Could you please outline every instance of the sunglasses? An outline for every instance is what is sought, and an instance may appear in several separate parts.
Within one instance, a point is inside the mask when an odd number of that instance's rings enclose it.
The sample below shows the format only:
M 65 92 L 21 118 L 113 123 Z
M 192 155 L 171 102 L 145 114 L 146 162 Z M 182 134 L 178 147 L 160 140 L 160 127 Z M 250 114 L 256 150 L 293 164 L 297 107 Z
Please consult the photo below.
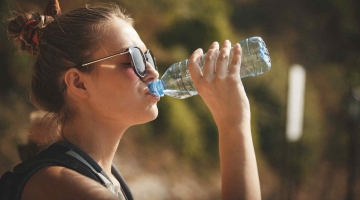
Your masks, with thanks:
M 149 62 L 151 66 L 157 70 L 157 67 L 155 58 L 150 50 L 147 50 L 144 54 L 142 51 L 139 47 L 133 45 L 122 51 L 115 54 L 104 57 L 84 64 L 79 64 L 74 68 L 78 68 L 90 65 L 107 59 L 113 58 L 113 57 L 125 54 L 130 54 L 131 60 L 131 64 L 134 71 L 139 78 L 145 78 L 148 72 L 148 68 L 146 66 L 146 62 Z

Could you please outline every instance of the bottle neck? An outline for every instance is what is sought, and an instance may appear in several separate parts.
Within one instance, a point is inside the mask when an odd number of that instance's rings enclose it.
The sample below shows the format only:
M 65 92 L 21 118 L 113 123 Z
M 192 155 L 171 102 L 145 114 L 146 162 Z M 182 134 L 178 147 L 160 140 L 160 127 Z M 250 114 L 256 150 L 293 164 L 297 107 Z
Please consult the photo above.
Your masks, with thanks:
M 148 87 L 151 93 L 158 97 L 163 97 L 164 95 L 164 85 L 162 81 L 163 80 L 156 80 L 154 81 L 150 83 L 149 83 Z

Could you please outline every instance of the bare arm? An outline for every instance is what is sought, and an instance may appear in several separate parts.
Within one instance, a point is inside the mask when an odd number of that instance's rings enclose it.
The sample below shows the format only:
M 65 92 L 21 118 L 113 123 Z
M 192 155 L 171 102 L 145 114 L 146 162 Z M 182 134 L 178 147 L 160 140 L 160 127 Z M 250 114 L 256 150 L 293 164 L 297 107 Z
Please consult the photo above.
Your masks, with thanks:
M 252 140 L 250 124 L 250 105 L 240 78 L 241 48 L 239 44 L 235 44 L 233 60 L 229 61 L 229 53 L 231 46 L 230 41 L 225 41 L 219 52 L 219 44 L 215 42 L 209 48 L 205 61 L 204 72 L 201 71 L 197 63 L 203 52 L 199 49 L 194 52 L 189 60 L 189 70 L 198 92 L 210 110 L 218 127 L 219 133 L 219 146 L 222 189 L 222 199 L 226 200 L 235 199 L 233 200 L 245 199 L 254 200 L 261 199 L 261 194 L 255 154 Z
M 55 166 L 53 167 L 46 167 L 40 170 L 31 177 L 25 186 L 22 195 L 22 200 L 39 199 L 37 200 L 46 199 L 51 199 L 55 200 L 59 199 L 87 199 L 91 200 L 100 199 L 114 200 L 119 198 L 114 195 L 106 188 L 100 184 L 91 179 L 80 174 L 70 169 L 62 167 Z

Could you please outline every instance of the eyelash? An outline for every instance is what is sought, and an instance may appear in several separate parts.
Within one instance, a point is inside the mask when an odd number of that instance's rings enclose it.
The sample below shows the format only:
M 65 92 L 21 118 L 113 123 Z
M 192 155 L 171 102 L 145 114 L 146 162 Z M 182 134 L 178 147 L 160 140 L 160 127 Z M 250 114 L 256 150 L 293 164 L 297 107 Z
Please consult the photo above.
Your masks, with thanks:
M 127 63 L 119 63 L 122 65 L 128 67 L 132 67 L 131 63 L 129 62 Z

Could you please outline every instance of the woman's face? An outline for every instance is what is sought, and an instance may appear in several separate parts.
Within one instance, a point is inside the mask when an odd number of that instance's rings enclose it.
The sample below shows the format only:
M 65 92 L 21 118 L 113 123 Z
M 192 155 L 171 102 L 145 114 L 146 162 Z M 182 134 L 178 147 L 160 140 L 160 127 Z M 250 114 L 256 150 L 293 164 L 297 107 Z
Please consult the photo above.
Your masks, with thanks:
M 129 54 L 123 54 L 94 64 L 94 69 L 90 75 L 92 80 L 87 88 L 91 97 L 88 99 L 90 108 L 100 117 L 104 119 L 114 120 L 118 123 L 130 126 L 147 122 L 156 118 L 158 114 L 157 103 L 160 99 L 150 93 L 147 87 L 148 83 L 158 78 L 159 73 L 147 62 L 148 72 L 146 77 L 141 79 L 136 75 L 130 63 L 131 58 Z M 99 58 L 116 53 L 132 45 L 137 45 L 144 53 L 147 49 L 137 33 L 131 25 L 121 19 L 117 19 L 116 24 L 110 34 L 100 39 L 102 48 L 94 55 L 94 59 Z

